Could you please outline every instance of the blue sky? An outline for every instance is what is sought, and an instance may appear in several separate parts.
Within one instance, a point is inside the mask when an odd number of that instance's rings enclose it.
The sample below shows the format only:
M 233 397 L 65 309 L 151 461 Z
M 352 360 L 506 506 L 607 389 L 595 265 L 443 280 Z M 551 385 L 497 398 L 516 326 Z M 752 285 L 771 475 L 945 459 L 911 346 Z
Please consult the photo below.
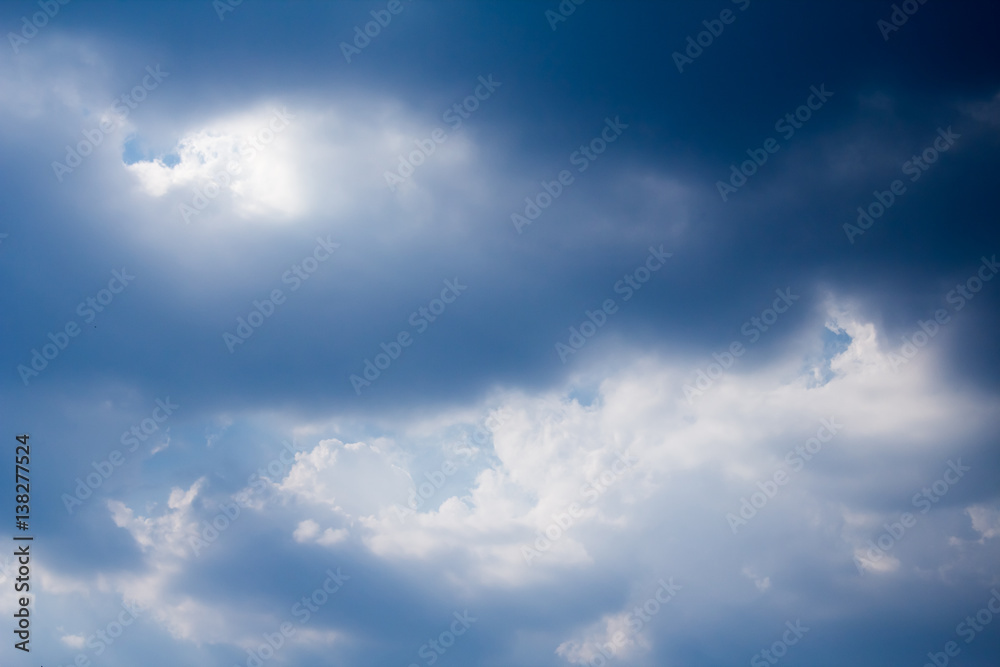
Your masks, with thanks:
M 3 429 L 12 451 L 1 464 L 13 478 L 15 434 L 31 434 L 32 654 L 3 645 L 3 665 L 508 665 L 550 667 L 577 665 L 995 665 L 1000 651 L 1000 504 L 997 449 L 1000 298 L 996 160 L 1000 146 L 997 10 L 990 2 L 580 2 L 102 2 L 42 0 L 0 6 L 0 135 L 5 211 L 0 227 Z M 1 609 L 13 629 L 15 565 L 3 559 Z

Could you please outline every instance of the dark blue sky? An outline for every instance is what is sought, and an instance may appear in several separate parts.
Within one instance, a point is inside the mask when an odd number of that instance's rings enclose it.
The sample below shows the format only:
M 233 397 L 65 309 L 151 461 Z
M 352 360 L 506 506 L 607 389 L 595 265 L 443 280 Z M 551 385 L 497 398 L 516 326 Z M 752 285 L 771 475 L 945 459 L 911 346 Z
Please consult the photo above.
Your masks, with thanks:
M 46 664 L 70 665 L 78 654 L 103 665 L 242 665 L 287 620 L 296 629 L 264 664 L 732 665 L 762 660 L 797 619 L 811 629 L 779 658 L 784 665 L 912 665 L 956 640 L 962 665 L 994 665 L 1000 648 L 994 623 L 966 642 L 959 623 L 985 606 L 1000 580 L 996 436 L 1000 313 L 996 262 L 1000 83 L 996 5 L 988 2 L 497 2 L 42 2 L 0 6 L 0 114 L 4 339 L 1 381 L 6 437 L 31 433 L 37 589 L 33 649 Z M 351 578 L 304 622 L 292 609 L 339 568 Z M 129 599 L 148 606 L 112 645 L 95 639 Z M 665 580 L 682 587 L 647 620 L 629 613 L 657 595 Z M 907 511 L 916 521 L 881 552 L 871 548 Z M 465 629 L 445 651 L 428 647 L 455 623 Z M 204 532 L 214 519 L 227 526 L 208 542 Z M 845 425 L 835 433 L 817 431 L 831 417 Z

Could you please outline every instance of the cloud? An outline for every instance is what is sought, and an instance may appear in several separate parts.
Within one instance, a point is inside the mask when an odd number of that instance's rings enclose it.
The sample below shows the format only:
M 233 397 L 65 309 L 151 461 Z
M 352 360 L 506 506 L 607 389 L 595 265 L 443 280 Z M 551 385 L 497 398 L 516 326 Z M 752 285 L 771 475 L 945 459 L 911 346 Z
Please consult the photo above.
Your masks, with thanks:
M 592 664 L 604 664 L 607 660 L 612 659 L 628 661 L 638 653 L 646 653 L 651 645 L 641 635 L 633 636 L 634 632 L 629 625 L 630 613 L 624 611 L 606 617 L 585 631 L 579 639 L 564 642 L 556 648 L 556 653 L 571 664 L 587 665 Z
M 52 115 L 59 116 L 69 115 L 82 121 L 109 107 L 113 96 L 109 91 L 112 68 L 105 49 L 99 43 L 77 36 L 62 34 L 49 35 L 49 39 L 37 41 L 17 55 L 4 48 L 0 55 L 0 114 L 8 115 L 19 121 L 34 120 Z M 14 128 L 5 123 L 2 130 L 5 134 Z
M 230 210 L 238 217 L 281 221 L 300 214 L 308 204 L 298 185 L 301 181 L 293 137 L 295 117 L 287 108 L 261 107 L 207 122 L 205 128 L 185 134 L 167 156 L 147 161 L 141 160 L 125 166 L 134 175 L 149 195 L 158 198 L 175 189 L 187 189 L 185 220 L 198 215 L 219 196 L 228 201 Z
M 356 93 L 334 100 L 292 97 L 289 101 L 265 100 L 212 117 L 199 119 L 196 125 L 183 130 L 175 145 L 155 157 L 126 164 L 125 169 L 138 181 L 144 192 L 180 214 L 186 222 L 213 225 L 228 221 L 269 225 L 286 224 L 309 216 L 340 219 L 383 213 L 387 204 L 381 203 L 390 193 L 383 175 L 396 170 L 400 155 L 407 155 L 418 140 L 434 130 L 427 120 L 414 117 L 397 101 Z M 433 151 L 413 176 L 399 186 L 395 202 L 387 207 L 407 209 L 410 218 L 427 225 L 435 202 L 427 188 L 420 185 L 431 178 L 437 184 L 468 170 L 475 148 L 468 137 L 459 132 Z M 165 119 L 157 119 L 150 128 L 158 144 L 163 142 Z M 145 128 L 137 127 L 140 140 Z
M 296 455 L 296 461 L 287 475 L 278 486 L 279 492 L 305 502 L 323 505 L 349 520 L 373 514 L 390 501 L 400 499 L 409 482 L 406 476 L 378 446 L 361 443 L 344 443 L 336 439 L 321 440 L 310 452 Z M 314 535 L 319 531 L 314 522 L 300 527 L 304 534 Z
M 465 577 L 495 584 L 519 585 L 594 562 L 595 539 L 608 533 L 637 536 L 643 513 L 656 511 L 668 479 L 711 472 L 728 486 L 697 490 L 699 497 L 714 493 L 724 496 L 730 512 L 738 510 L 740 494 L 751 496 L 756 484 L 782 469 L 793 478 L 789 492 L 800 498 L 795 508 L 783 504 L 782 515 L 790 523 L 811 522 L 816 506 L 833 503 L 844 526 L 842 558 L 851 559 L 850 543 L 859 551 L 892 511 L 866 510 L 864 498 L 883 484 L 868 474 L 847 484 L 854 489 L 846 498 L 824 471 L 832 458 L 842 466 L 870 465 L 871 456 L 889 458 L 906 449 L 944 460 L 951 450 L 940 443 L 974 439 L 990 413 L 990 401 L 971 396 L 941 395 L 934 350 L 927 348 L 898 373 L 873 323 L 858 321 L 850 308 L 830 301 L 821 328 L 804 330 L 786 353 L 750 370 L 733 369 L 691 405 L 681 388 L 695 376 L 689 362 L 634 353 L 616 372 L 602 379 L 589 406 L 574 398 L 576 385 L 540 394 L 508 393 L 498 399 L 505 417 L 493 434 L 492 466 L 483 459 L 465 487 L 441 493 L 402 522 L 384 494 L 360 489 L 351 480 L 357 473 L 338 474 L 346 451 L 358 457 L 347 470 L 358 471 L 362 454 L 377 473 L 365 473 L 375 488 L 392 486 L 389 464 L 365 445 L 325 441 L 300 459 L 280 491 L 339 509 L 354 502 L 357 509 L 344 514 L 359 518 L 364 543 L 379 557 L 400 561 L 452 558 Z M 820 456 L 829 460 L 790 471 L 785 454 L 808 440 L 826 422 L 841 425 Z M 824 344 L 822 333 L 832 327 L 850 339 L 828 358 L 830 378 L 821 385 L 803 358 L 814 358 Z M 295 533 L 305 539 L 315 539 L 320 525 L 305 521 Z M 772 578 L 753 575 L 750 579 L 761 592 L 775 586 Z M 872 568 L 883 573 L 895 570 L 895 554 Z M 710 519 L 724 527 L 724 511 Z M 672 511 L 689 529 L 703 531 Z M 820 486 L 810 491 L 808 479 L 821 480 Z
M 319 532 L 319 525 L 311 519 L 307 519 L 301 522 L 300 522 L 293 534 L 294 539 L 299 542 L 305 542 L 314 538 Z
M 100 658 L 111 667 L 155 656 L 169 664 L 242 664 L 332 566 L 352 579 L 274 663 L 409 664 L 455 609 L 467 607 L 485 620 L 449 649 L 446 661 L 515 664 L 732 664 L 765 645 L 790 617 L 825 625 L 795 650 L 806 663 L 834 646 L 844 662 L 889 662 L 916 646 L 902 627 L 949 631 L 954 610 L 996 583 L 1000 528 L 993 454 L 997 425 L 994 283 L 912 356 L 901 346 L 997 236 L 992 185 L 998 105 L 987 22 L 947 7 L 924 10 L 885 45 L 864 7 L 818 5 L 763 21 L 752 7 L 684 74 L 661 86 L 663 41 L 677 45 L 714 18 L 668 4 L 643 6 L 641 19 L 620 7 L 584 6 L 554 33 L 538 10 L 518 2 L 454 13 L 434 3 L 395 16 L 342 3 L 244 3 L 220 21 L 205 3 L 130 3 L 61 11 L 16 52 L 0 52 L 0 136 L 8 193 L 0 270 L 16 288 L 0 296 L 13 322 L 7 369 L 29 361 L 71 319 L 88 326 L 28 389 L 10 372 L 4 405 L 53 445 L 49 481 L 69 493 L 148 409 L 148 399 L 169 393 L 189 407 L 66 520 L 36 524 L 59 548 L 32 555 L 38 603 L 56 621 L 37 637 L 44 664 L 80 649 L 133 598 L 148 607 L 129 635 Z M 551 347 L 601 303 L 652 244 L 674 255 L 565 365 Z M 358 396 L 348 381 L 435 296 L 444 278 L 470 285 L 469 292 Z M 723 203 L 714 185 L 777 131 L 773 121 L 825 80 L 835 96 Z M 903 174 L 900 167 L 951 123 L 963 138 L 851 245 L 841 227 Z M 717 376 L 713 365 L 732 340 L 747 342 L 738 326 L 788 284 L 803 300 Z M 136 284 L 93 322 L 79 322 L 76 304 L 97 293 L 123 264 Z M 289 298 L 231 355 L 220 339 L 277 287 Z M 293 294 L 283 275 L 303 265 L 319 235 L 342 248 Z M 636 630 L 635 619 L 658 581 L 673 576 L 685 586 L 682 596 Z M 125 116 L 111 106 L 142 84 L 148 64 L 170 74 Z M 764 63 L 743 48 L 765 24 L 781 27 Z M 581 146 L 617 115 L 628 128 L 616 144 Z M 441 142 L 442 112 L 471 102 L 477 109 Z M 510 223 L 529 195 L 542 210 L 521 235 Z M 240 493 L 249 495 L 231 529 L 211 526 Z M 69 174 L 52 167 L 90 140 L 97 144 Z M 40 8 L 29 0 L 6 13 L 13 32 Z M 494 98 L 470 97 L 479 76 L 503 81 Z M 336 44 L 357 38 L 368 46 L 348 65 Z M 579 150 L 603 151 L 582 173 L 568 157 Z M 627 46 L 593 57 L 593 34 Z M 922 513 L 912 499 L 926 489 L 946 489 Z M 304 449 L 257 467 L 288 439 Z M 843 54 L 825 74 L 806 55 Z M 953 486 L 941 473 L 960 459 L 968 467 Z M 802 32 L 803 18 L 838 29 Z M 573 185 L 552 184 L 563 168 L 571 170 Z M 739 76 L 763 65 L 781 76 Z M 871 40 L 843 41 L 867 24 Z M 197 554 L 191 540 L 219 533 Z M 9 584 L 16 567 L 4 560 L 0 577 Z M 904 512 L 917 519 L 900 535 Z
M 994 126 L 1000 125 L 1000 93 L 997 93 L 993 98 L 988 101 L 983 101 L 966 104 L 963 110 L 974 119 L 983 123 Z
M 980 541 L 1000 536 L 1000 506 L 982 505 L 975 505 L 966 508 L 965 511 L 971 519 L 973 528 L 981 535 Z
M 178 556 L 186 556 L 190 551 L 185 541 L 195 532 L 196 523 L 191 512 L 192 504 L 207 480 L 200 478 L 185 491 L 179 488 L 172 489 L 167 504 L 167 512 L 156 518 L 137 516 L 134 511 L 120 501 L 112 500 L 107 503 L 115 525 L 128 531 L 143 550 L 154 550 L 159 553 L 168 553 Z

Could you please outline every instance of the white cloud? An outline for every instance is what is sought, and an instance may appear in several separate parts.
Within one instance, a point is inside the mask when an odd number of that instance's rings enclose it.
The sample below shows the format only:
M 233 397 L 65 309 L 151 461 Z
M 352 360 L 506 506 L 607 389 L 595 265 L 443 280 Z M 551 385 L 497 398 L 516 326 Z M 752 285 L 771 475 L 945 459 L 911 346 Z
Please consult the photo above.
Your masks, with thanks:
M 278 486 L 279 491 L 303 501 L 323 505 L 348 519 L 374 514 L 388 503 L 400 501 L 409 486 L 409 479 L 378 447 L 362 443 L 344 443 L 336 439 L 320 441 L 310 452 L 297 454 L 295 463 L 285 478 Z M 313 532 L 311 524 L 304 529 L 314 536 L 318 531 L 318 524 Z
M 161 156 L 126 166 L 148 195 L 159 199 L 172 192 L 175 196 L 166 202 L 174 210 L 187 205 L 186 219 L 203 225 L 215 220 L 232 218 L 269 224 L 290 222 L 308 215 L 338 218 L 363 215 L 385 208 L 389 191 L 383 174 L 395 170 L 399 155 L 413 149 L 412 141 L 430 133 L 431 127 L 412 120 L 395 102 L 357 97 L 334 101 L 298 100 L 288 104 L 269 101 L 206 120 L 183 132 L 175 147 Z M 396 193 L 396 202 L 409 210 L 408 220 L 426 222 L 434 211 L 434 202 L 419 184 L 427 177 L 441 178 L 440 174 L 467 170 L 475 148 L 467 137 L 458 133 L 438 147 Z
M 211 121 L 205 127 L 185 134 L 172 152 L 177 163 L 168 166 L 163 158 L 136 162 L 127 166 L 151 196 L 159 197 L 176 188 L 185 188 L 191 195 L 183 200 L 192 209 L 188 215 L 195 216 L 219 197 L 229 201 L 233 212 L 241 218 L 264 218 L 270 220 L 283 220 L 301 213 L 307 203 L 299 187 L 300 179 L 292 136 L 295 131 L 295 116 L 285 108 L 270 108 L 263 106 Z
M 627 661 L 638 653 L 648 651 L 650 644 L 642 634 L 636 634 L 630 623 L 630 612 L 625 611 L 605 617 L 583 632 L 580 638 L 561 643 L 556 649 L 556 654 L 572 664 L 588 665 L 594 661 L 598 664 L 605 664 L 609 658 Z
M 754 584 L 758 591 L 763 592 L 767 591 L 771 586 L 771 582 L 770 577 L 759 577 L 751 568 L 747 567 L 742 570 L 743 575 L 755 583 Z
M 137 516 L 133 510 L 120 501 L 112 500 L 108 502 L 114 523 L 121 528 L 125 528 L 144 550 L 154 549 L 158 552 L 168 552 L 178 556 L 185 556 L 189 553 L 188 538 L 196 533 L 196 523 L 191 514 L 191 505 L 205 483 L 205 478 L 200 478 L 186 491 L 179 488 L 172 489 L 168 501 L 168 511 L 160 517 L 153 518 Z
M 991 539 L 1000 535 L 1000 506 L 992 505 L 976 505 L 965 508 L 965 511 L 971 519 L 973 528 L 981 534 L 981 540 Z
M 346 529 L 339 529 L 335 530 L 331 528 L 327 528 L 317 540 L 317 543 L 324 546 L 330 546 L 342 542 L 350 535 Z
M 853 338 L 848 348 L 832 360 L 833 380 L 817 387 L 803 373 L 798 351 L 750 373 L 729 373 L 689 406 L 681 390 L 694 371 L 664 359 L 650 358 L 635 361 L 601 382 L 598 399 L 588 407 L 568 397 L 572 388 L 537 396 L 507 395 L 502 406 L 510 415 L 494 434 L 494 452 L 500 464 L 480 472 L 467 494 L 471 502 L 452 497 L 437 510 L 421 512 L 403 525 L 388 511 L 362 522 L 370 531 L 364 541 L 382 557 L 423 559 L 449 552 L 464 553 L 477 576 L 522 583 L 534 578 L 519 552 L 555 522 L 553 518 L 576 501 L 584 508 L 581 516 L 538 562 L 548 567 L 569 566 L 590 561 L 584 526 L 593 525 L 611 533 L 631 525 L 642 512 L 659 511 L 648 504 L 670 478 L 708 468 L 742 484 L 771 477 L 791 443 L 775 451 L 770 443 L 803 441 L 814 434 L 822 419 L 833 417 L 845 425 L 834 446 L 851 460 L 898 448 L 928 450 L 975 428 L 986 414 L 985 405 L 956 396 L 942 396 L 934 378 L 931 348 L 897 374 L 893 372 L 872 324 L 854 321 L 845 312 L 833 310 L 829 319 Z M 627 451 L 641 462 L 618 483 L 611 483 L 593 504 L 581 489 L 613 464 L 616 451 Z M 753 579 L 761 591 L 773 585 L 769 578 Z M 868 525 L 856 532 L 859 547 Z
M 313 539 L 319 532 L 319 525 L 311 519 L 307 519 L 301 522 L 300 522 L 293 534 L 294 539 L 299 542 L 306 542 Z
M 570 584 L 592 568 L 627 571 L 626 580 L 657 574 L 661 563 L 670 562 L 674 572 L 703 572 L 714 567 L 710 588 L 689 605 L 711 604 L 715 594 L 732 601 L 787 598 L 786 571 L 799 563 L 801 548 L 832 576 L 857 576 L 853 559 L 858 558 L 868 577 L 905 576 L 916 568 L 908 547 L 895 548 L 875 562 L 867 558 L 868 541 L 908 508 L 872 508 L 865 499 L 894 481 L 863 474 L 878 457 L 906 456 L 944 461 L 957 444 L 977 436 L 994 413 L 989 397 L 941 391 L 935 348 L 930 344 L 896 374 L 874 324 L 857 321 L 849 307 L 830 307 L 825 323 L 851 336 L 849 346 L 830 361 L 831 379 L 819 385 L 801 361 L 822 347 L 822 323 L 789 343 L 786 352 L 751 370 L 736 366 L 691 404 L 682 389 L 708 359 L 679 359 L 623 352 L 617 370 L 590 386 L 586 369 L 566 386 L 540 393 L 498 392 L 491 406 L 504 416 L 495 421 L 491 449 L 475 459 L 403 521 L 394 510 L 434 464 L 420 463 L 389 440 L 346 443 L 332 437 L 297 455 L 290 472 L 273 490 L 284 503 L 259 507 L 263 515 L 279 507 L 297 517 L 290 538 L 296 542 L 337 548 L 362 546 L 390 567 L 450 562 L 439 583 L 473 597 L 496 587 L 530 590 L 529 583 Z M 138 517 L 122 503 L 110 504 L 116 524 L 129 530 L 151 559 L 152 572 L 128 587 L 129 595 L 151 590 L 161 620 L 175 635 L 195 641 L 237 641 L 241 635 L 230 625 L 213 626 L 208 617 L 224 615 L 217 603 L 169 595 L 169 581 L 187 567 L 176 546 L 185 526 L 195 521 L 189 510 L 201 487 L 173 490 L 166 515 L 156 518 Z M 738 550 L 724 516 L 784 464 L 784 454 L 816 433 L 822 418 L 841 422 L 844 428 L 781 491 L 742 531 Z M 627 610 L 601 609 L 557 650 L 568 662 L 586 662 L 627 620 Z M 454 419 L 477 422 L 490 412 L 484 405 L 478 411 L 445 409 L 451 418 L 423 414 L 412 425 L 425 441 L 439 441 L 436 457 L 453 452 Z M 977 506 L 968 509 L 974 528 L 988 539 L 999 529 L 996 510 Z M 637 662 L 657 635 L 640 632 L 614 651 Z M 934 552 L 942 571 L 968 566 L 949 551 Z M 935 509 L 935 519 L 957 525 L 958 510 Z M 587 405 L 574 398 L 583 386 L 596 397 Z M 793 548 L 775 550 L 790 535 L 797 536 Z M 530 565 L 525 561 L 525 548 L 537 551 Z M 563 526 L 574 502 L 580 510 Z M 312 426 L 292 430 L 317 435 Z
M 306 543 L 313 541 L 324 546 L 331 546 L 343 541 L 348 537 L 349 533 L 346 529 L 338 529 L 326 528 L 321 535 L 319 524 L 311 519 L 307 519 L 299 523 L 292 536 L 297 542 Z

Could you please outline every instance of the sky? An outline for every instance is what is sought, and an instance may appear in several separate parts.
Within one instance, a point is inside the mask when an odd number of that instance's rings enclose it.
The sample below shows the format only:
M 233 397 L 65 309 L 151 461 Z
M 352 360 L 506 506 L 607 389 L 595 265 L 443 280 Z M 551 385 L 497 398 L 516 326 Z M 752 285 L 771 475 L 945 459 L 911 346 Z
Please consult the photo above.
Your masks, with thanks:
M 261 667 L 467 666 L 996 665 L 1000 656 L 1000 343 L 1000 237 L 996 226 L 1000 137 L 1000 10 L 989 2 L 482 0 L 89 2 L 41 0 L 0 4 L 0 197 L 0 309 L 4 314 L 0 392 L 7 526 L 0 534 L 2 665 Z

